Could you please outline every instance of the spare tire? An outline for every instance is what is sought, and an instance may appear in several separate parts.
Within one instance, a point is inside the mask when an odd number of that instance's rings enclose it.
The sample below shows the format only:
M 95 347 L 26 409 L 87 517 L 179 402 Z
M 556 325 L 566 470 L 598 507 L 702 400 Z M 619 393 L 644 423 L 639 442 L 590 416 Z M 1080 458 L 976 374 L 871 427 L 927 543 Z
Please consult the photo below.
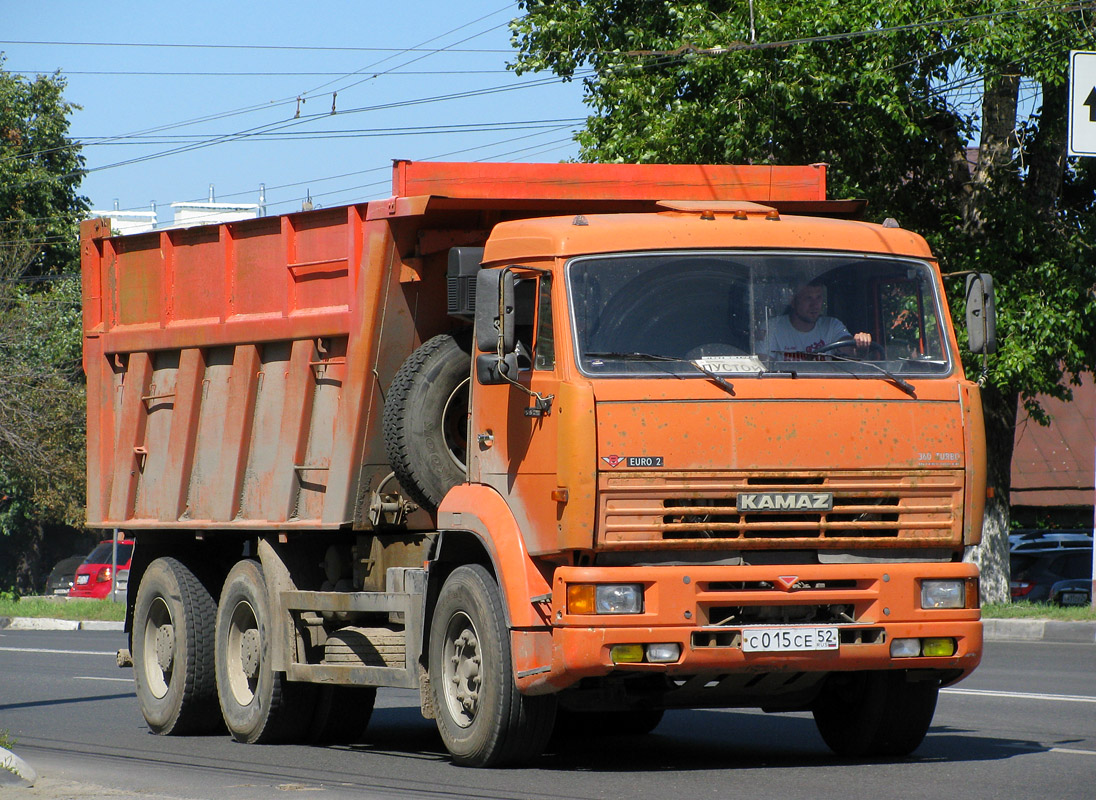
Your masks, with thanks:
M 471 365 L 471 335 L 469 331 L 434 336 L 413 352 L 399 369 L 387 393 L 383 418 L 383 428 L 387 457 L 398 481 L 411 499 L 427 510 L 435 510 L 449 489 L 466 479 L 468 406 Z

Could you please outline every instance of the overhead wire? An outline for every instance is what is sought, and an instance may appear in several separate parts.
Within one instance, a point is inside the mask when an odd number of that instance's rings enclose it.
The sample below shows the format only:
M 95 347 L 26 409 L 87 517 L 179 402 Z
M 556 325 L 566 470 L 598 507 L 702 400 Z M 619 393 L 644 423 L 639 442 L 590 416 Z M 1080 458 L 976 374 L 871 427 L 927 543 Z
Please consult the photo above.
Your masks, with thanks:
M 169 130 L 175 127 L 183 127 L 218 120 L 262 110 L 293 104 L 297 105 L 298 114 L 294 116 L 299 118 L 299 108 L 303 97 L 310 92 L 306 91 L 285 97 L 279 100 L 273 100 L 259 104 L 254 104 L 223 112 L 207 115 L 176 123 L 172 123 L 138 131 L 137 133 L 154 133 Z M 442 38 L 495 14 L 499 13 L 499 10 L 473 21 L 459 26 L 429 40 L 426 43 Z M 393 57 L 421 48 L 421 44 L 411 48 L 384 48 L 383 51 L 393 51 L 393 55 L 376 63 L 380 63 Z M 426 51 L 426 56 L 438 52 L 438 48 Z M 246 49 L 249 46 L 223 46 L 227 47 L 242 47 Z M 469 40 L 484 33 L 481 33 L 469 38 Z M 47 42 L 43 44 L 56 44 L 53 42 Z M 293 46 L 288 49 L 297 49 Z

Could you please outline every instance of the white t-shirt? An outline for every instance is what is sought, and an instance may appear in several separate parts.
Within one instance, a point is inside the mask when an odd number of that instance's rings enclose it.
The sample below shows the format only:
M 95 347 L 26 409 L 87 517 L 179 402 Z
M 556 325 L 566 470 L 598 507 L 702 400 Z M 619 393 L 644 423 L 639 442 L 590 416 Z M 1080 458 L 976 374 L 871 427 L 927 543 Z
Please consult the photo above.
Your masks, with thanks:
M 851 338 L 851 334 L 841 321 L 833 317 L 821 316 L 811 331 L 806 332 L 800 331 L 792 325 L 787 315 L 781 315 L 770 320 L 768 331 L 760 349 L 760 356 L 779 360 L 795 360 L 802 359 L 802 353 L 812 354 L 818 352 L 822 347 L 845 338 Z

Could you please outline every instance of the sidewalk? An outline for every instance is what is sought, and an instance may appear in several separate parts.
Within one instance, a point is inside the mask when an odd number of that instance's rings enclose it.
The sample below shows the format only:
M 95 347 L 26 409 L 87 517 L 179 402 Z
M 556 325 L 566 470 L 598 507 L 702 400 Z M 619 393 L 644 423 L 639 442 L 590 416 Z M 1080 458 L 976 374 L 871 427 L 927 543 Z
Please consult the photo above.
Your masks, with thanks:
M 17 630 L 59 631 L 75 631 L 79 630 L 96 631 L 123 631 L 123 622 L 119 621 L 73 620 L 25 617 L 0 617 L 0 629 Z
M 1037 619 L 983 619 L 985 641 L 1039 641 L 1048 642 L 1096 644 L 1096 622 L 1067 622 Z M 123 622 L 95 621 L 83 621 L 20 617 L 0 617 L 0 629 L 54 631 L 123 631 Z

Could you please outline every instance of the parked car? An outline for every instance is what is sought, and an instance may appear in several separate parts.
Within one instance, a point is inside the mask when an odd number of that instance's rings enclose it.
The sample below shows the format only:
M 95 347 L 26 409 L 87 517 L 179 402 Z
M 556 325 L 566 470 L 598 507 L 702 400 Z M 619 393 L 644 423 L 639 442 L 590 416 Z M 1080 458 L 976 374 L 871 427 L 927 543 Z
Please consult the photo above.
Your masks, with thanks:
M 1021 531 L 1010 535 L 1011 596 L 1014 601 L 1019 600 L 1035 602 L 1062 602 L 1052 597 L 1052 587 L 1059 582 L 1068 580 L 1091 581 L 1093 536 L 1091 531 L 1079 530 L 1049 530 L 1045 531 Z
M 77 569 L 84 561 L 87 555 L 73 555 L 56 563 L 51 570 L 46 583 L 46 593 L 53 595 L 67 595 L 74 584 Z
M 68 597 L 104 599 L 110 595 L 114 574 L 112 566 L 113 541 L 108 540 L 100 543 L 86 558 L 76 571 L 75 581 Z M 117 544 L 117 569 L 120 573 L 125 570 L 127 578 L 134 545 L 133 540 L 120 540 Z
M 1090 606 L 1092 601 L 1092 581 L 1088 579 L 1071 579 L 1056 582 L 1050 589 L 1050 601 L 1058 605 L 1067 606 Z

